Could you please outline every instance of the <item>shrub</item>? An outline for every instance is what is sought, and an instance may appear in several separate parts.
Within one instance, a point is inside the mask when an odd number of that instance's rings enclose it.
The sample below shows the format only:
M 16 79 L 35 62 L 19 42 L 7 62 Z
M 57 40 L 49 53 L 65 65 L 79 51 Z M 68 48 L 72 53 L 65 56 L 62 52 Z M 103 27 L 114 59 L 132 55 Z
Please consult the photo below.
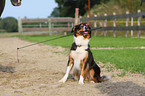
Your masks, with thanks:
M 5 29 L 7 32 L 17 32 L 18 30 L 18 23 L 17 19 L 16 19 L 13 17 L 7 17 L 3 19 L 0 21 L 0 22 L 1 29 Z

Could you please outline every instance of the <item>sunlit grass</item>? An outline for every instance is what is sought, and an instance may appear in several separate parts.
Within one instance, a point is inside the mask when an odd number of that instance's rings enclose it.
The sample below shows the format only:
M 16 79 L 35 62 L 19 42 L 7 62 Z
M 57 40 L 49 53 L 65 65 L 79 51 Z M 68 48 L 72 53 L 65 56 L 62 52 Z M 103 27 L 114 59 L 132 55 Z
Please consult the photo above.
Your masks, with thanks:
M 94 57 L 96 61 L 100 61 L 106 64 L 107 63 L 115 64 L 115 67 L 119 69 L 124 69 L 124 70 L 132 72 L 145 73 L 145 49 L 114 49 L 112 50 L 92 50 Z
M 145 39 L 137 38 L 130 38 L 120 37 L 116 38 L 112 37 L 95 37 L 93 36 L 90 42 L 91 47 L 102 48 L 110 47 L 119 48 L 134 47 L 140 47 L 145 46 Z M 46 44 L 56 46 L 61 46 L 67 48 L 69 48 L 71 45 L 73 41 L 73 36 L 68 36 L 66 37 L 65 37 L 58 39 L 46 42 L 44 43 Z M 26 39 L 33 42 L 40 42 L 46 40 L 48 40 L 54 38 L 61 37 L 59 36 L 49 36 L 45 35 L 47 36 L 18 36 L 21 38 Z

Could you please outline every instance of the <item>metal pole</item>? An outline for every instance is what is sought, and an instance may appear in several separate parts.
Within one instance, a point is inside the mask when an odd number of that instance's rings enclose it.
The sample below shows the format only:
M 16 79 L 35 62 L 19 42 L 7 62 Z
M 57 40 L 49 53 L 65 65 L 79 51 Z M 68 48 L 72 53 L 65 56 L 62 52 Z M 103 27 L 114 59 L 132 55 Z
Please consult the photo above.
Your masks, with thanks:
M 90 18 L 90 0 L 88 0 L 88 15 Z M 90 26 L 90 22 L 89 20 L 89 24 Z
M 88 14 L 90 18 L 90 0 L 88 0 Z

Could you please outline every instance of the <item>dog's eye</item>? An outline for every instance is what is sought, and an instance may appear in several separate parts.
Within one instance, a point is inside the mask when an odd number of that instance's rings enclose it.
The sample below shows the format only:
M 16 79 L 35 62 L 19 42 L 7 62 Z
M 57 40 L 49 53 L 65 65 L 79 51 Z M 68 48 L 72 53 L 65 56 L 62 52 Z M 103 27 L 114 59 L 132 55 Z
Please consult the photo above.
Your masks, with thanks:
M 80 26 L 80 29 L 84 27 L 82 26 Z

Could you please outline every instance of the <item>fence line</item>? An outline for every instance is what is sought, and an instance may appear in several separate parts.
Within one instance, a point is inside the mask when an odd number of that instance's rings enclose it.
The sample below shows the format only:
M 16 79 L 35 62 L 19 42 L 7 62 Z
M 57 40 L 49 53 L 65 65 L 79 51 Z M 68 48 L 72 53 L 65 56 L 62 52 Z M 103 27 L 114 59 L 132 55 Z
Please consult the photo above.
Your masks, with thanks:
M 66 31 L 70 31 L 74 24 L 74 18 L 69 17 L 53 18 L 50 17 L 45 19 L 21 19 L 19 16 L 18 21 L 18 29 L 20 34 L 49 34 L 51 36 L 52 34 L 66 32 Z
M 134 17 L 134 18 L 138 17 L 142 17 L 145 16 L 145 12 L 139 12 L 137 13 L 124 14 L 120 15 L 111 15 L 105 16 L 95 17 L 81 18 L 81 21 L 85 21 L 94 20 L 99 20 L 112 19 L 116 18 L 116 19 L 129 18 Z
M 129 30 L 131 30 L 131 36 L 133 36 L 133 30 L 137 30 L 137 37 L 140 37 L 141 30 L 145 30 L 145 26 L 141 26 L 141 24 L 145 22 L 145 21 L 141 21 L 141 18 L 144 17 L 145 17 L 145 12 L 141 12 L 139 9 L 137 13 L 132 13 L 126 12 L 126 14 L 118 15 L 115 14 L 117 13 L 113 13 L 113 15 L 110 15 L 104 14 L 104 16 L 100 16 L 94 15 L 94 17 L 90 17 L 84 18 L 80 17 L 79 19 L 77 18 L 76 19 L 78 20 L 76 20 L 73 18 L 64 17 L 62 18 L 51 18 L 51 17 L 44 19 L 21 19 L 19 16 L 18 21 L 18 23 L 19 29 L 18 29 L 20 34 L 28 34 L 38 33 L 43 34 L 45 33 L 51 35 L 55 33 L 62 32 L 70 31 L 74 24 L 74 22 L 87 22 L 89 24 L 91 22 L 95 22 L 93 23 L 94 27 L 98 27 L 98 23 L 102 26 L 104 26 L 99 30 L 103 30 L 104 32 L 104 36 L 107 36 L 107 32 L 108 30 L 112 30 L 113 32 L 113 36 L 116 37 L 116 31 L 121 30 L 127 31 L 126 32 L 125 36 L 128 37 Z M 123 26 L 118 26 L 118 23 L 125 23 L 125 25 Z M 125 19 L 126 17 L 126 21 L 120 21 L 116 19 Z M 97 30 L 95 30 L 94 34 L 96 37 L 97 33 Z M 134 23 L 137 23 L 137 26 L 134 26 Z M 110 26 L 109 22 L 113 24 Z M 78 17 L 78 13 L 77 15 L 76 17 Z M 133 19 L 136 18 L 138 19 Z M 137 21 L 134 21 L 135 20 Z
M 117 13 L 113 13 L 113 15 L 109 15 L 109 16 L 106 14 L 103 15 L 105 16 L 99 16 L 99 17 L 96 15 L 93 16 L 95 17 L 80 18 L 80 22 L 87 22 L 89 24 L 90 21 L 92 21 L 95 23 L 93 24 L 95 28 L 96 26 L 97 28 L 97 23 L 99 23 L 101 24 L 99 25 L 104 26 L 99 30 L 104 30 L 104 36 L 108 35 L 107 34 L 107 30 L 113 30 L 113 36 L 116 37 L 116 31 L 118 30 L 122 30 L 126 31 L 126 32 L 125 36 L 128 37 L 129 30 L 131 30 L 131 36 L 133 36 L 133 30 L 137 30 L 138 31 L 137 34 L 138 39 L 140 36 L 141 30 L 145 30 L 145 26 L 141 26 L 141 23 L 145 22 L 145 21 L 141 21 L 141 18 L 144 17 L 145 17 L 145 12 L 141 12 L 139 9 L 137 13 L 132 13 L 126 12 L 126 14 L 118 15 L 115 14 Z M 123 26 L 117 26 L 117 23 L 120 22 L 116 20 L 119 19 L 125 19 L 126 17 L 126 21 L 124 23 L 126 24 L 122 27 Z M 137 26 L 135 26 L 133 25 L 134 21 L 132 20 L 135 18 L 137 18 L 137 22 L 136 20 Z M 109 24 L 106 23 L 110 22 L 114 23 L 110 26 Z M 96 30 L 94 34 L 96 37 L 97 32 Z M 129 26 L 129 23 L 131 23 L 131 26 Z M 100 21 L 101 19 L 102 23 L 100 23 Z M 130 19 L 131 17 L 131 21 L 129 21 Z M 111 21 L 108 20 L 113 20 Z

